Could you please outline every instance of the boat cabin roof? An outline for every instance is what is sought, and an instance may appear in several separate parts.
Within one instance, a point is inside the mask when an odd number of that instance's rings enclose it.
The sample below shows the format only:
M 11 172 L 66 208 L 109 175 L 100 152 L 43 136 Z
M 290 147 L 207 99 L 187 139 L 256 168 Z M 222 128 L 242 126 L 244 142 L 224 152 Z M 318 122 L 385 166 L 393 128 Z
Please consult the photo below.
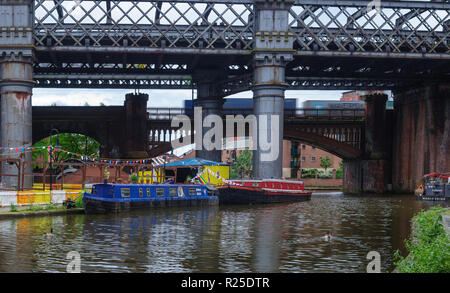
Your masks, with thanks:
M 432 173 L 424 175 L 424 178 L 439 178 L 446 179 L 450 178 L 450 173 L 443 173 L 445 174 L 438 173 L 434 172 L 436 173 Z

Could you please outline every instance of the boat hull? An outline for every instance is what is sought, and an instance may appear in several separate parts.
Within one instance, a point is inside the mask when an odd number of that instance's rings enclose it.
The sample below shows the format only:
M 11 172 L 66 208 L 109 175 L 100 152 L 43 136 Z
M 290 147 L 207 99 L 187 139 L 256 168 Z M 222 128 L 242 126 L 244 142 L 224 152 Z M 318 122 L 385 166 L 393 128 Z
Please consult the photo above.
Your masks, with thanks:
M 207 198 L 193 199 L 177 199 L 175 200 L 167 199 L 148 201 L 119 201 L 109 201 L 101 199 L 86 197 L 83 198 L 85 213 L 89 214 L 98 213 L 115 213 L 131 211 L 131 210 L 146 209 L 164 208 L 173 207 L 188 207 L 211 206 L 216 205 L 220 202 L 217 196 L 211 196 Z
M 296 193 L 288 192 L 283 193 L 282 191 L 268 191 L 260 189 L 247 187 L 240 187 L 230 186 L 228 187 L 223 187 L 219 188 L 219 204 L 259 204 L 282 203 L 306 201 L 311 199 L 311 192 L 300 192 Z
M 183 184 L 181 185 L 173 184 L 95 184 L 90 193 L 86 192 L 83 197 L 85 213 L 106 213 L 110 212 L 115 213 L 139 209 L 165 208 L 174 207 L 201 206 L 209 206 L 218 204 L 218 197 L 213 195 L 213 192 L 209 192 L 206 186 L 201 185 Z
M 450 197 L 446 196 L 432 196 L 422 195 L 417 197 L 417 200 L 428 201 L 449 201 L 450 199 Z

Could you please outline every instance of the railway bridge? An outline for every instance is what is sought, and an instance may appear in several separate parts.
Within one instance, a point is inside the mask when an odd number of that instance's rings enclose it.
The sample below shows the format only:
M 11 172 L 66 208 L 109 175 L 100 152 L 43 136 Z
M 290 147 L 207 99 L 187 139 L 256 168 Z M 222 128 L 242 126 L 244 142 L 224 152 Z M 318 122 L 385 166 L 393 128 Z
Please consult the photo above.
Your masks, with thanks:
M 131 106 L 130 97 L 135 98 L 134 94 L 129 94 L 124 106 L 75 107 L 71 106 L 33 106 L 33 144 L 49 136 L 53 128 L 62 133 L 79 133 L 90 137 L 101 143 L 101 156 L 111 158 L 142 158 L 158 156 L 173 149 L 172 142 L 183 137 L 189 136 L 194 133 L 193 110 L 184 108 L 148 108 L 146 112 L 130 110 Z M 345 159 L 355 159 L 360 157 L 364 139 L 365 109 L 329 109 L 325 110 L 297 108 L 285 110 L 284 117 L 285 132 L 283 136 L 286 139 L 303 141 L 324 149 Z M 186 115 L 191 121 L 191 128 L 189 133 L 181 133 L 180 128 L 171 126 L 172 119 L 180 115 Z M 245 117 L 252 114 L 253 109 L 223 109 L 220 114 L 224 120 L 227 115 L 241 115 Z M 249 125 L 245 125 L 244 135 L 249 135 Z M 140 95 L 146 101 L 146 95 Z M 227 135 L 225 128 L 223 138 Z
M 365 157 L 344 162 L 344 187 L 350 191 L 365 190 L 383 192 L 391 185 L 397 191 L 411 191 L 425 172 L 450 170 L 450 113 L 449 91 L 450 61 L 450 4 L 448 0 L 413 1 L 297 0 L 176 0 L 170 1 L 88 0 L 0 0 L 0 49 L 1 143 L 4 147 L 29 146 L 32 142 L 33 124 L 31 101 L 33 88 L 72 88 L 197 89 L 197 102 L 206 113 L 219 113 L 225 96 L 247 90 L 253 91 L 254 104 L 253 111 L 256 116 L 268 114 L 283 117 L 283 100 L 286 89 L 347 90 L 361 89 L 394 90 L 395 108 L 392 126 L 392 148 L 386 150 L 384 126 L 388 125 L 385 113 L 381 111 L 385 96 L 372 97 L 368 99 L 367 113 L 375 118 L 366 120 L 367 127 L 379 130 L 365 134 Z M 281 158 L 263 162 L 264 150 L 254 150 L 254 169 L 257 177 L 281 177 Z M 17 171 L 13 165 L 2 164 L 3 171 L 13 173 Z M 283 119 L 278 119 L 277 132 L 285 134 Z M 260 125 L 270 138 L 270 128 Z M 3 178 L 10 187 L 15 183 Z M 22 159 L 29 161 L 32 157 L 25 155 Z M 277 142 L 281 147 L 282 135 Z M 214 152 L 204 155 L 214 156 Z

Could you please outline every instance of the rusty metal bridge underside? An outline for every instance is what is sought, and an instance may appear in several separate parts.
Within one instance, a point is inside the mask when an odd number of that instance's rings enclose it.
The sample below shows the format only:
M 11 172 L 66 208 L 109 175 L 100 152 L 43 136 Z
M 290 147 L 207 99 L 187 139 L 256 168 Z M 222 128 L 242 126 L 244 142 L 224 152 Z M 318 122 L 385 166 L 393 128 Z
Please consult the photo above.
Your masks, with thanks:
M 121 0 L 101 1 L 35 0 L 33 14 L 34 20 L 33 35 L 35 52 L 34 75 L 36 87 L 57 88 L 95 88 L 190 89 L 196 87 L 195 73 L 202 70 L 213 70 L 220 72 L 221 96 L 252 89 L 254 53 L 261 48 L 255 49 L 255 39 L 264 38 L 281 42 L 293 41 L 290 51 L 294 57 L 286 64 L 285 81 L 290 89 L 391 89 L 426 79 L 435 80 L 448 79 L 450 74 L 450 4 L 448 0 L 422 1 L 381 1 L 381 10 L 368 11 L 368 1 L 336 0 L 294 0 L 289 10 L 288 29 L 283 32 L 256 31 L 255 3 L 262 0 L 213 0 L 131 1 Z M 1 31 L 3 35 L 20 32 Z

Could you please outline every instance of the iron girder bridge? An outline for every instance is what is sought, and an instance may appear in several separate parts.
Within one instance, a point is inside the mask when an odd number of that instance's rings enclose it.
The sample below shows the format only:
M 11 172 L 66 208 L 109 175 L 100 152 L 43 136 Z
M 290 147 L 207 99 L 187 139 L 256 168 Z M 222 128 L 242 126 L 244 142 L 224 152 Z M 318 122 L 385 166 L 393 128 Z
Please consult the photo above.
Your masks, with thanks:
M 287 31 L 275 33 L 257 31 L 255 16 L 255 0 L 174 0 L 170 1 L 84 0 L 34 0 L 34 41 L 35 51 L 34 76 L 36 87 L 176 89 L 191 89 L 196 87 L 195 73 L 204 69 L 218 71 L 223 96 L 251 89 L 253 81 L 253 68 L 255 48 L 255 37 L 275 39 L 280 42 L 293 38 L 292 53 L 294 58 L 286 64 L 285 80 L 290 89 L 391 89 L 426 79 L 435 80 L 448 80 L 450 73 L 450 6 L 449 0 L 421 1 L 381 1 L 381 10 L 369 9 L 369 1 L 341 0 L 292 0 L 289 12 L 289 27 Z

